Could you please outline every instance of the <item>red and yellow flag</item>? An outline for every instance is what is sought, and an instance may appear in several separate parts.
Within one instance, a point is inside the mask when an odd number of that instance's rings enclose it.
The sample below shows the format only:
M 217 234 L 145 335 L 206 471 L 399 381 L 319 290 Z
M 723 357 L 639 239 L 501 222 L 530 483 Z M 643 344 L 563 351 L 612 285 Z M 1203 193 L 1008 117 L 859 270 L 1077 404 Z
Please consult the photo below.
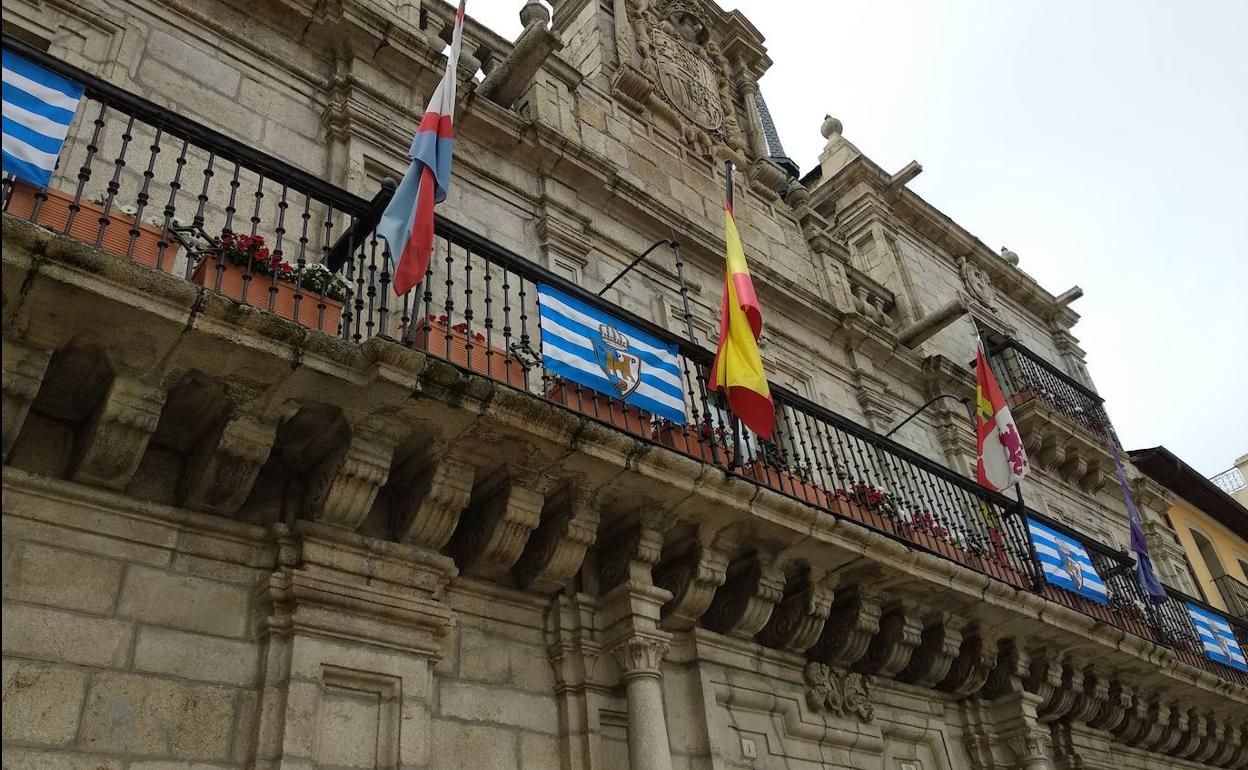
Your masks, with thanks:
M 718 348 L 710 376 L 711 390 L 725 393 L 732 413 L 751 431 L 762 439 L 770 440 L 774 431 L 775 413 L 757 342 L 762 329 L 761 313 L 734 218 L 731 165 L 727 169 L 728 188 L 725 202 L 726 254 L 726 272 L 721 309 L 721 328 Z
M 980 341 L 977 346 L 976 369 L 977 384 L 976 403 L 977 479 L 980 484 L 996 491 L 1002 491 L 1019 482 L 1027 473 L 1029 466 L 1022 439 L 1005 398 L 993 374 Z

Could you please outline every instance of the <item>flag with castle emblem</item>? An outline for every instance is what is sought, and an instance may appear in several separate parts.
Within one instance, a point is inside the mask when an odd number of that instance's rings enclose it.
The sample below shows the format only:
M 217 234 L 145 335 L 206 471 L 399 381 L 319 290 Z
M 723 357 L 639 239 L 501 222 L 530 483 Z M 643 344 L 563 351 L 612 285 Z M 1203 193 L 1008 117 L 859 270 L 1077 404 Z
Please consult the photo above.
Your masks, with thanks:
M 981 343 L 977 345 L 976 371 L 977 381 L 976 410 L 977 478 L 980 484 L 996 491 L 1003 491 L 1016 484 L 1026 475 L 1029 467 L 1021 436 L 1002 392 L 990 368 Z
M 550 373 L 603 393 L 677 424 L 685 424 L 685 405 L 677 347 L 622 322 L 585 301 L 545 284 L 539 284 L 538 291 L 543 366 Z
M 1188 602 L 1185 606 L 1198 634 L 1205 655 L 1210 659 L 1239 670 L 1248 672 L 1248 661 L 1227 620 L 1218 614 Z
M 409 149 L 410 165 L 375 230 L 385 240 L 393 265 L 393 289 L 398 296 L 404 295 L 425 278 L 429 266 L 434 237 L 434 204 L 445 199 L 450 185 L 453 147 L 453 117 L 456 94 L 456 78 L 464 22 L 465 0 L 460 0 L 445 72 L 431 98 Z

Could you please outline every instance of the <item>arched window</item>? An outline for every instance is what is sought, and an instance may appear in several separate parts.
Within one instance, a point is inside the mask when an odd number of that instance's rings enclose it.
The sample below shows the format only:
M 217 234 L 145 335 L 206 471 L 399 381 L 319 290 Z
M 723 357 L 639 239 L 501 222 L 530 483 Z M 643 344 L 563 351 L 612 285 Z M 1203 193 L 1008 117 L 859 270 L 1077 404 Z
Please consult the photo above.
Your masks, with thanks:
M 1199 553 L 1211 577 L 1215 579 L 1224 575 L 1226 571 L 1210 539 L 1202 533 L 1195 529 L 1189 529 Z

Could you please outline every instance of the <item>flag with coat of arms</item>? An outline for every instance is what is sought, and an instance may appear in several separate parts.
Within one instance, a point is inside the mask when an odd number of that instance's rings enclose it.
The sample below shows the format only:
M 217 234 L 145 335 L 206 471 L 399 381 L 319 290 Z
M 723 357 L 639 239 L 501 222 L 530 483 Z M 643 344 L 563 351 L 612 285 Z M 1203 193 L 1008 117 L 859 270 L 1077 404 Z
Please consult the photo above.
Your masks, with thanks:
M 1022 438 L 1005 398 L 988 363 L 981 341 L 977 341 L 976 374 L 977 381 L 976 408 L 977 479 L 981 485 L 999 492 L 1005 490 L 1021 481 L 1030 469 Z

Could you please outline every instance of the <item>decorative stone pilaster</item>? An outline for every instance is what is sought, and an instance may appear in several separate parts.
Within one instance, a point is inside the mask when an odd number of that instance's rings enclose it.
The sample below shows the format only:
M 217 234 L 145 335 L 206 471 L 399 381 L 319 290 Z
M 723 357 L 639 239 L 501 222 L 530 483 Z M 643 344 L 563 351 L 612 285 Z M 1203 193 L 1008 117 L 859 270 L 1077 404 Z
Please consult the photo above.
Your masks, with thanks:
M 0 460 L 7 459 L 8 454 L 20 432 L 30 406 L 37 394 L 51 358 L 51 352 L 6 339 L 4 343 L 4 353 L 0 360 L 2 367 L 3 411 L 0 417 L 0 430 L 2 434 L 2 445 L 0 449 Z
M 787 581 L 783 597 L 774 608 L 766 625 L 756 636 L 757 641 L 765 646 L 799 654 L 803 653 L 817 641 L 828 618 L 833 598 L 833 581 L 808 568 L 803 568 L 794 573 Z
M 469 510 L 462 518 L 448 546 L 462 572 L 495 580 L 507 573 L 521 556 L 531 532 L 540 524 L 543 496 L 502 472 L 477 487 L 473 494 L 474 502 Z
M 128 377 L 118 376 L 113 379 L 106 397 L 82 432 L 78 440 L 79 449 L 73 473 L 73 481 L 121 491 L 128 485 L 139 465 L 151 436 L 157 425 L 166 396 L 164 389 Z
M 768 554 L 756 552 L 732 562 L 729 567 L 725 584 L 717 591 L 703 622 L 709 629 L 732 636 L 747 639 L 753 638 L 767 623 L 776 604 L 782 597 L 785 582 L 783 572 Z
M 352 531 L 356 530 L 368 515 L 379 491 L 388 478 L 394 451 L 398 442 L 398 437 L 356 426 L 352 429 L 350 438 L 341 446 L 327 454 L 308 475 L 307 518 Z
M 865 655 L 855 666 L 855 670 L 867 674 L 890 678 L 906 668 L 914 651 L 921 643 L 923 627 L 919 619 L 917 609 L 913 602 L 904 599 L 891 602 L 884 607 L 878 633 L 871 641 Z
M 859 584 L 837 594 L 819 639 L 807 652 L 810 659 L 835 667 L 850 669 L 866 654 L 871 639 L 879 632 L 879 623 L 882 611 L 880 593 L 872 587 Z
M 597 495 L 579 487 L 568 486 L 546 501 L 541 525 L 530 537 L 516 568 L 518 582 L 523 587 L 543 593 L 550 593 L 562 589 L 580 568 L 587 549 L 595 540 L 600 517 Z
M 658 627 L 662 606 L 671 599 L 671 593 L 652 584 L 651 571 L 661 554 L 662 538 L 657 516 L 644 512 L 626 525 L 622 538 L 607 540 L 618 544 L 604 554 L 601 560 L 602 584 L 614 586 L 601 598 L 599 616 L 607 645 L 619 666 L 627 697 L 629 761 L 630 770 L 670 770 L 672 763 L 662 696 L 660 663 L 672 636 Z
M 201 439 L 192 450 L 184 467 L 179 486 L 180 505 L 196 510 L 227 516 L 233 516 L 247 499 L 262 468 L 269 457 L 278 431 L 275 421 L 248 414 L 238 414 L 230 417 Z
M 697 537 L 690 537 L 667 550 L 654 570 L 654 583 L 672 593 L 672 598 L 662 609 L 662 625 L 665 629 L 681 631 L 693 628 L 710 606 L 716 591 L 725 582 L 732 543 L 720 536 L 711 542 L 703 543 L 700 532 Z
M 263 613 L 260 628 L 263 651 L 254 767 L 268 769 L 317 766 L 323 757 L 324 713 L 345 690 L 378 703 L 374 745 L 366 748 L 386 767 L 427 766 L 429 758 L 433 665 L 443 656 L 445 641 L 453 626 L 453 611 L 441 600 L 456 567 L 448 557 L 427 550 L 357 535 L 341 528 L 301 520 L 292 527 L 279 524 L 272 529 L 278 565 L 258 590 Z
M 439 452 L 434 456 L 418 455 L 403 465 L 394 475 L 388 487 L 394 522 L 395 537 L 398 541 L 439 551 L 446 546 L 470 501 L 476 469 L 470 464 Z
M 950 668 L 960 649 L 962 641 L 962 634 L 954 625 L 951 613 L 937 612 L 925 617 L 918 648 L 913 651 L 906 666 L 896 677 L 901 681 L 927 688 L 933 687 L 948 675 Z
M 972 629 L 964 637 L 956 657 L 951 665 L 947 675 L 937 684 L 937 689 L 962 697 L 971 695 L 983 688 L 996 663 L 998 650 L 997 640 L 988 632 L 978 629 Z
M 1034 728 L 1023 728 L 1005 736 L 1005 743 L 1014 755 L 1016 766 L 1020 770 L 1051 770 L 1052 766 L 1049 756 L 1051 737 L 1050 733 L 1046 730 Z

